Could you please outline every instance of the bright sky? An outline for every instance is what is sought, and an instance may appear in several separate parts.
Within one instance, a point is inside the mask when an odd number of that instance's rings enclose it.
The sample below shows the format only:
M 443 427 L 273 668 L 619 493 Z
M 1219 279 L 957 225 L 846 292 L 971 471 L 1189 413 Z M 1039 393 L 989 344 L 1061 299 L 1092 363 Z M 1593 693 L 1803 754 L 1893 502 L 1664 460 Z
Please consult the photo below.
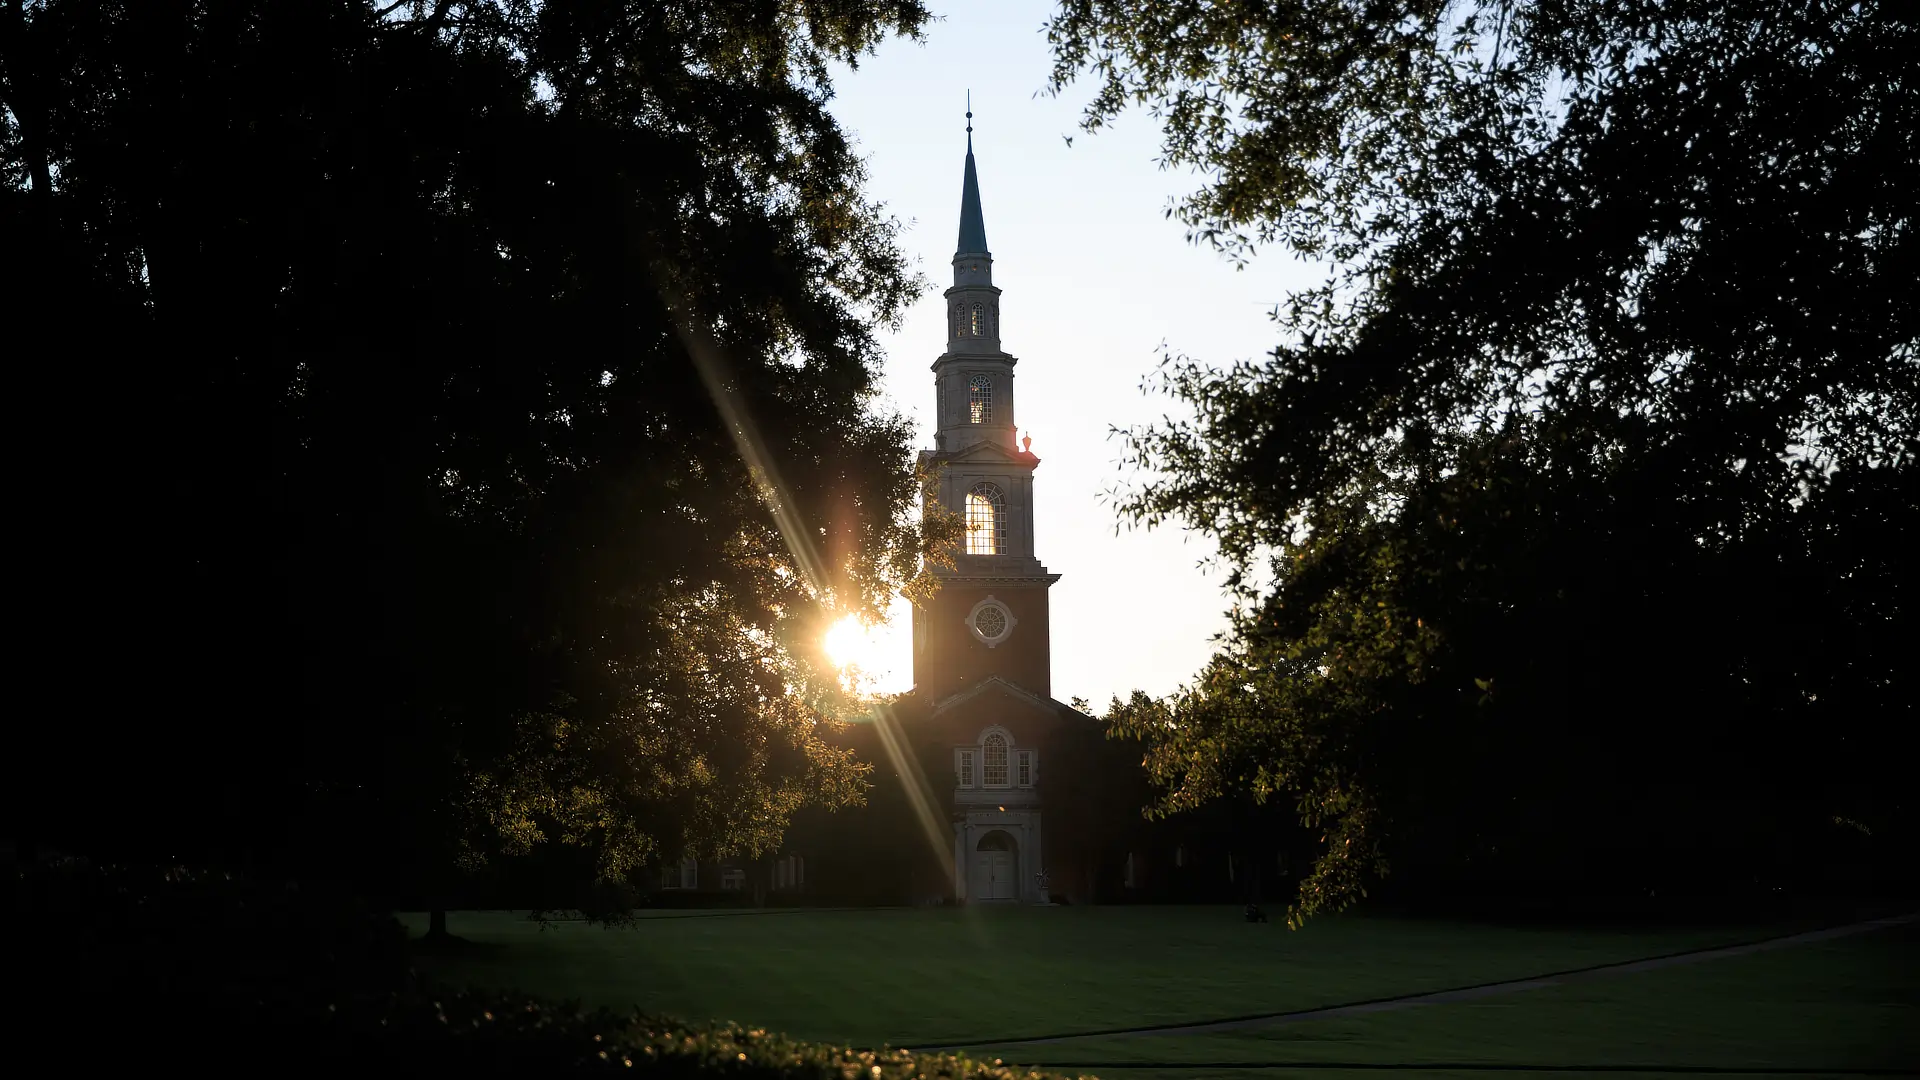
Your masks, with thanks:
M 1224 625 L 1220 572 L 1199 565 L 1213 550 L 1204 538 L 1167 528 L 1149 532 L 1124 526 L 1103 493 L 1126 481 L 1110 429 L 1155 421 L 1176 405 L 1140 391 L 1163 346 L 1221 365 L 1264 354 L 1277 338 L 1269 314 L 1290 289 L 1315 283 L 1319 272 L 1271 251 L 1240 271 L 1209 249 L 1187 243 L 1182 225 L 1164 216 L 1170 197 L 1192 188 L 1194 179 L 1158 168 L 1158 125 L 1145 113 L 1132 113 L 1096 135 L 1078 130 L 1079 107 L 1091 90 L 1056 99 L 1041 95 L 1051 64 L 1042 26 L 1051 5 L 1031 0 L 943 4 L 924 44 L 895 40 L 837 80 L 836 112 L 870 163 L 870 193 L 907 224 L 903 243 L 935 285 L 886 343 L 885 395 L 919 424 L 921 446 L 931 446 L 934 387 L 930 366 L 946 344 L 942 289 L 951 284 L 965 148 L 965 96 L 971 88 L 985 224 L 1002 298 L 1002 346 L 1016 357 L 1016 416 L 1042 462 L 1035 479 L 1036 554 L 1061 579 L 1051 590 L 1053 693 L 1060 701 L 1084 695 L 1098 707 L 1137 688 L 1163 695 L 1196 673 L 1211 653 L 1210 637 Z M 910 609 L 900 601 L 888 626 L 874 634 L 864 661 L 882 691 L 911 686 Z

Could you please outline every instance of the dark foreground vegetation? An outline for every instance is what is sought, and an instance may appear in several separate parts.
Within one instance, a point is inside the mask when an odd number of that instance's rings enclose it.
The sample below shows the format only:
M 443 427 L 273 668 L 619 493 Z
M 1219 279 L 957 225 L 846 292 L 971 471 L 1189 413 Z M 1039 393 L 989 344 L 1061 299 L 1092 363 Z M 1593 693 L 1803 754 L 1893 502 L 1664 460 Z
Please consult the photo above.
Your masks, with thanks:
M 799 807 L 857 802 L 865 768 L 827 739 L 842 703 L 818 642 L 834 618 L 880 610 L 917 572 L 922 548 L 908 425 L 875 406 L 876 327 L 897 316 L 920 289 L 828 103 L 830 66 L 924 23 L 918 4 L 315 2 L 18 0 L 0 7 L 0 299 L 22 399 L 64 400 L 87 415 L 33 473 L 36 657 L 71 722 L 23 725 L 8 756 L 35 764 L 8 787 L 8 837 L 103 858 L 187 862 L 344 883 L 391 901 L 444 906 L 469 877 L 511 865 L 562 904 L 612 906 L 643 863 L 771 848 Z
M 733 1026 L 691 1027 L 642 1015 L 495 990 L 473 991 L 437 986 L 413 971 L 406 930 L 389 914 L 376 914 L 344 894 L 179 868 L 137 869 L 65 861 L 9 871 L 6 941 L 10 980 L 24 1002 L 8 1019 L 15 1029 L 76 1065 L 130 1060 L 191 1062 L 197 1068 L 246 1067 L 280 1075 L 337 1068 L 418 1070 L 415 1074 L 543 1076 L 595 1068 L 666 1077 L 715 1076 L 854 1080 L 1012 1077 L 1015 1070 L 948 1055 L 862 1050 L 797 1042 L 776 1034 Z

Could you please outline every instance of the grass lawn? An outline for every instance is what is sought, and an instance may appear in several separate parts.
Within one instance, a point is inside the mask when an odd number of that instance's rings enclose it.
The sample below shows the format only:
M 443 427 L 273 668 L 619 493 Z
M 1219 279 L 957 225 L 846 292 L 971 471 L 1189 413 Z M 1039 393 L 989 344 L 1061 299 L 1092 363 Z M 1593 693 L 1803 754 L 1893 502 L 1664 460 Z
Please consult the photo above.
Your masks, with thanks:
M 1864 935 L 1462 1003 L 1425 1006 L 1359 1018 L 1308 1022 L 1202 1035 L 1101 1038 L 1005 1049 L 997 1055 L 1024 1065 L 1075 1065 L 1061 1071 L 1094 1072 L 1111 1080 L 1172 1080 L 1224 1073 L 1239 1077 L 1362 1076 L 1375 1070 L 1220 1068 L 1262 1062 L 1404 1065 L 1421 1074 L 1440 1074 L 1433 1064 L 1470 1063 L 1504 1066 L 1594 1067 L 1597 1074 L 1616 1075 L 1625 1066 L 1669 1066 L 1676 1076 L 1703 1069 L 1734 1074 L 1740 1069 L 1805 1070 L 1805 1075 L 1845 1075 L 1847 1070 L 1879 1070 L 1920 1074 L 1920 926 L 1909 924 Z M 1154 1062 L 1159 1068 L 1116 1067 L 1128 1062 Z M 974 1056 L 997 1056 L 989 1047 Z
M 1774 927 L 1607 930 L 1512 928 L 1467 923 L 1344 916 L 1317 920 L 1301 931 L 1243 923 L 1237 909 L 1218 907 L 1065 907 L 834 911 L 687 917 L 661 915 L 620 930 L 565 923 L 545 930 L 510 913 L 450 913 L 451 932 L 494 947 L 423 959 L 428 971 L 446 982 L 515 987 L 540 995 L 701 1020 L 726 1019 L 807 1039 L 863 1046 L 925 1046 L 1121 1028 L 1311 1008 L 1516 978 L 1769 936 Z M 1068 1060 L 1063 1047 L 1026 1047 L 1018 1060 Z M 1269 1042 L 1243 1051 L 1256 1055 L 1292 1054 Z M 407 916 L 415 933 L 425 929 L 425 916 Z M 1174 1038 L 1147 1052 L 1158 1057 Z

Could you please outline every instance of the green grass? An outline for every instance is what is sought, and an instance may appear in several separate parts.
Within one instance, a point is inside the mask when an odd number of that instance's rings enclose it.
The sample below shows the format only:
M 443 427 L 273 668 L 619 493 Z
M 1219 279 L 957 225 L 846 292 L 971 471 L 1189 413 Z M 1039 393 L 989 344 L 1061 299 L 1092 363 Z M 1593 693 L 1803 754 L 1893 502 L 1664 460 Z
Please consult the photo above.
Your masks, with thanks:
M 712 917 L 655 917 L 621 930 L 566 923 L 546 930 L 508 913 L 452 913 L 451 932 L 496 947 L 425 959 L 429 972 L 446 981 L 522 989 L 541 995 L 701 1020 L 728 1019 L 810 1040 L 857 1045 L 923 1046 L 1194 1021 L 1307 1008 L 1410 994 L 1627 960 L 1766 936 L 1774 927 L 1619 931 L 1499 927 L 1466 923 L 1353 917 L 1318 919 L 1302 931 L 1241 922 L 1236 909 L 1191 907 L 1068 907 L 843 911 Z M 1282 1052 L 1270 1044 L 1246 1050 L 1263 1056 Z M 417 933 L 426 920 L 407 918 Z
M 1460 1003 L 1424 1006 L 1352 1019 L 1307 1022 L 1201 1035 L 1086 1039 L 1060 1044 L 1007 1048 L 997 1056 L 1035 1067 L 1081 1064 L 1111 1080 L 1168 1080 L 1224 1073 L 1245 1078 L 1371 1075 L 1358 1070 L 1209 1070 L 1198 1063 L 1313 1062 L 1410 1065 L 1423 1075 L 1437 1071 L 1418 1066 L 1445 1063 L 1609 1067 L 1666 1066 L 1676 1070 L 1799 1069 L 1815 1076 L 1825 1070 L 1920 1070 L 1920 926 L 1910 924 L 1854 937 Z M 1154 1062 L 1159 1068 L 1115 1068 L 1125 1062 Z

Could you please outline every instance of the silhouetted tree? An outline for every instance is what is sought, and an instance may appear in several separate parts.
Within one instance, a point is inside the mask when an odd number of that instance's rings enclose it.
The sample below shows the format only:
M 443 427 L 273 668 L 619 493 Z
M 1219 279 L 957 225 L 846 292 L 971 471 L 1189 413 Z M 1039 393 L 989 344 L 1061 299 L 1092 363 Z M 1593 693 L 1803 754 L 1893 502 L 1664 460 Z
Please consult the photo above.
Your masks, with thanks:
M 1192 807 L 1237 789 L 1291 801 L 1322 843 L 1293 914 L 1341 908 L 1390 864 L 1418 879 L 1652 888 L 1693 877 L 1723 882 L 1813 872 L 1856 842 L 1910 847 L 1915 821 L 1893 736 L 1913 724 L 1911 559 L 1899 546 L 1920 524 L 1920 316 L 1914 211 L 1920 184 L 1920 31 L 1899 5 L 1869 2 L 1291 1 L 1263 4 L 1066 0 L 1050 25 L 1059 88 L 1084 75 L 1096 82 L 1089 129 L 1140 103 L 1164 119 L 1166 161 L 1200 169 L 1209 181 L 1174 207 L 1193 235 L 1240 259 L 1272 243 L 1336 267 L 1331 279 L 1276 311 L 1283 341 L 1268 358 L 1221 368 L 1170 356 L 1162 384 L 1192 415 L 1128 435 L 1132 462 L 1149 472 L 1121 504 L 1139 522 L 1186 521 L 1219 540 L 1239 606 L 1227 644 L 1184 693 L 1115 710 L 1128 729 L 1151 740 L 1163 811 Z
M 12 2 L 6 14 L 0 176 L 7 348 L 36 427 L 15 453 L 31 461 L 41 683 L 57 703 L 16 744 L 37 775 L 16 832 L 97 851 L 276 863 L 359 876 L 393 894 L 445 897 L 453 867 L 562 844 L 609 884 L 655 856 L 766 849 L 798 806 L 858 798 L 863 766 L 825 741 L 839 691 L 815 644 L 828 618 L 876 610 L 913 575 L 924 546 L 904 419 L 875 410 L 876 324 L 895 319 L 920 286 L 895 245 L 895 223 L 862 194 L 862 167 L 828 112 L 829 68 L 925 21 L 918 3 L 524 2 Z

